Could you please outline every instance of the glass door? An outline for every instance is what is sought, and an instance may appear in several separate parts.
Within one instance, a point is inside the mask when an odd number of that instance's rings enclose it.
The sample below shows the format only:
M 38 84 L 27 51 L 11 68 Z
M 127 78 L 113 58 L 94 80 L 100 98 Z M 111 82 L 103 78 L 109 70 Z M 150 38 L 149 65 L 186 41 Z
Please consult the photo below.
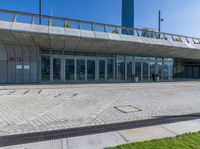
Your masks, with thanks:
M 76 72 L 77 80 L 82 81 L 80 80 L 85 80 L 85 60 L 77 60 L 77 65 Z
M 106 66 L 105 68 L 106 63 L 105 60 L 99 60 L 99 79 L 100 81 L 105 80 L 106 80 Z
M 130 80 L 128 81 L 133 80 L 133 62 L 132 61 L 128 61 L 127 64 L 127 80 Z
M 90 81 L 95 81 L 95 75 L 96 77 L 95 72 L 96 72 L 95 69 L 95 60 L 87 60 L 87 80 Z
M 143 77 L 142 75 L 143 80 L 141 81 L 148 81 L 149 75 L 149 66 L 148 62 L 143 62 Z
M 50 72 L 51 74 L 50 70 L 51 66 L 50 68 L 50 56 L 42 56 L 41 59 L 41 80 L 44 81 L 50 81 Z
M 73 59 L 66 59 L 65 62 L 65 79 L 66 81 L 75 80 L 75 60 Z
M 61 79 L 61 59 L 59 58 L 53 58 L 53 81 L 60 81 Z
M 141 65 L 142 67 L 141 62 L 135 62 L 135 76 L 139 78 L 137 79 L 141 81 L 141 72 L 142 74 L 141 70 L 142 71 L 141 67 Z
M 149 63 L 150 71 L 150 79 L 151 81 L 155 81 L 156 79 L 156 75 L 157 77 L 156 72 L 156 63 L 155 62 L 151 62 Z
M 115 59 L 108 59 L 107 62 L 107 80 L 114 80 L 115 79 L 114 76 L 114 72 L 115 68 L 113 67 L 115 67 L 114 63 L 115 65 L 114 60 Z

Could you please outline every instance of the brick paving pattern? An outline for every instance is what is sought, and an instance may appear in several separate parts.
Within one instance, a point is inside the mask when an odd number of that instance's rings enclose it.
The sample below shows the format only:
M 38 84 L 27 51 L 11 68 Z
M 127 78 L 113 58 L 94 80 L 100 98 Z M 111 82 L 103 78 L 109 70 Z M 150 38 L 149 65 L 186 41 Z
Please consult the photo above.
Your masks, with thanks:
M 196 113 L 200 112 L 200 82 L 169 82 L 167 83 L 154 83 L 132 84 L 93 84 L 71 85 L 30 85 L 8 86 L 0 86 L 0 136 L 25 133 L 45 131 L 71 128 L 96 125 L 139 120 L 165 116 L 169 116 Z M 126 106 L 130 106 L 130 105 L 142 110 L 141 111 L 124 113 L 114 107 Z

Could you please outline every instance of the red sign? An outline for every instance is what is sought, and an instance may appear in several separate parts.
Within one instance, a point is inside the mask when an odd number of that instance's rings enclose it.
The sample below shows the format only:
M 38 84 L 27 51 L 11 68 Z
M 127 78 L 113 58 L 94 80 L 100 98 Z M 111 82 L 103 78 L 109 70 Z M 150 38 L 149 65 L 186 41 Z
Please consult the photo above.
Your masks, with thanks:
M 22 57 L 9 57 L 9 61 L 13 61 L 20 62 L 22 61 Z

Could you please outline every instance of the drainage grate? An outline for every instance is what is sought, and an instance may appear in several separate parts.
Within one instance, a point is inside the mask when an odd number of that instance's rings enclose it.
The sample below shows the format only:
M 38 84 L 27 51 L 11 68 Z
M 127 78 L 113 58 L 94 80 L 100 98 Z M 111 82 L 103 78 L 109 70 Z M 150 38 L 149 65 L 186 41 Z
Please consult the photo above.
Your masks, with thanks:
M 114 108 L 123 113 L 128 113 L 137 112 L 141 112 L 142 110 L 138 108 L 131 105 L 128 105 L 124 106 L 115 106 Z
M 195 113 L 191 114 L 185 115 L 169 116 L 166 116 L 156 117 L 152 119 L 148 119 L 136 121 L 133 121 L 125 122 L 108 124 L 92 126 L 75 128 L 59 130 L 57 130 L 42 132 L 31 133 L 14 135 L 4 136 L 0 136 L 0 147 L 23 144 L 44 141 L 60 139 L 65 138 L 94 134 L 108 132 L 121 130 L 128 129 L 138 128 L 163 124 L 165 124 L 177 122 L 199 119 L 200 117 L 200 113 Z

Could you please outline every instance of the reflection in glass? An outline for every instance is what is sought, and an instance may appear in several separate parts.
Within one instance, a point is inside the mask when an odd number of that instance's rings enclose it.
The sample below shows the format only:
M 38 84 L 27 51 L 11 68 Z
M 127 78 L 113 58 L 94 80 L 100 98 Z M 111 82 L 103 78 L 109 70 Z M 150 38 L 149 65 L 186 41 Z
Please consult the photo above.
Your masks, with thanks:
M 50 57 L 48 56 L 42 56 L 41 59 L 41 80 L 44 81 L 50 81 Z
M 75 80 L 75 74 L 74 76 L 75 70 L 75 61 L 72 59 L 66 59 L 65 64 L 65 79 L 68 80 Z
M 169 80 L 173 78 L 173 62 L 164 62 L 163 71 L 163 76 L 165 80 Z
M 137 76 L 140 81 L 141 79 L 141 62 L 135 62 L 135 76 Z
M 105 60 L 99 60 L 99 80 L 105 80 Z
M 112 59 L 108 59 L 107 62 L 107 79 L 110 80 L 114 80 L 114 60 Z
M 127 62 L 127 80 L 133 80 L 132 69 L 133 68 L 132 65 L 133 64 L 132 61 L 128 61 L 130 62 Z
M 59 58 L 54 58 L 53 61 L 53 80 L 58 81 L 61 79 L 61 59 Z
M 162 62 L 158 62 L 157 65 L 158 70 L 158 74 L 161 80 L 162 78 Z
M 125 58 L 123 56 L 119 56 L 117 60 L 117 80 L 125 80 Z
M 149 66 L 148 62 L 143 62 L 143 81 L 147 81 L 148 79 L 148 74 Z
M 87 60 L 87 80 L 95 80 L 95 60 Z
M 85 80 L 85 60 L 77 60 L 77 80 Z
M 169 76 L 169 69 L 168 62 L 164 62 L 163 73 L 163 78 L 164 80 L 168 80 Z
M 154 80 L 155 82 L 156 72 L 156 63 L 155 62 L 151 62 L 149 63 L 150 69 L 150 76 L 151 80 Z

